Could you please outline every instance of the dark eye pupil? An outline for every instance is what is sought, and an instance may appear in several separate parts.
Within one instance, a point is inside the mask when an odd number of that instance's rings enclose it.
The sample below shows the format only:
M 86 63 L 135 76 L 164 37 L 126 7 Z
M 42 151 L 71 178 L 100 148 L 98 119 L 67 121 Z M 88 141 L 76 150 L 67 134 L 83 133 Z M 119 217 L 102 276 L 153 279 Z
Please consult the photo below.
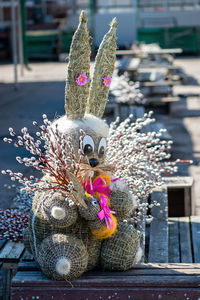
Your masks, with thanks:
M 99 156 L 103 156 L 105 153 L 105 148 L 102 146 L 99 151 Z
M 86 144 L 84 148 L 84 154 L 91 154 L 89 153 L 93 152 L 92 146 L 90 144 Z

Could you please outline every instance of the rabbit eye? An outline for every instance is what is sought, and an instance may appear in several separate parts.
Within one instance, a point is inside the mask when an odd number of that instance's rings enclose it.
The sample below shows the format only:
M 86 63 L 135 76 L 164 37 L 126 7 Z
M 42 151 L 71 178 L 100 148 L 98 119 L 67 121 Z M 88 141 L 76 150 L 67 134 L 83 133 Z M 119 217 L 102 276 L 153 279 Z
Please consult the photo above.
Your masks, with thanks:
M 83 154 L 87 155 L 92 153 L 93 151 L 94 153 L 94 142 L 92 138 L 90 136 L 86 135 L 83 139 Z
M 99 157 L 101 157 L 105 154 L 106 148 L 106 139 L 105 138 L 101 138 L 100 143 L 99 141 L 98 152 Z
M 92 203 L 93 206 L 95 206 L 99 203 L 95 200 L 93 200 Z

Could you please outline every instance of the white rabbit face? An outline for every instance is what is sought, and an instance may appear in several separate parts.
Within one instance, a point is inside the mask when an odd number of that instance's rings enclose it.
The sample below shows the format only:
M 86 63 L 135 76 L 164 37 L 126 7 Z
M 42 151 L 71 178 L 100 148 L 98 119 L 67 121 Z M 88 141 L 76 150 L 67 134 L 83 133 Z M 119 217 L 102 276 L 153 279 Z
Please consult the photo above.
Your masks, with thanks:
M 90 164 L 93 168 L 99 164 L 103 164 L 105 160 L 106 150 L 106 146 L 107 142 L 106 141 L 106 137 L 103 136 L 98 134 L 89 128 L 85 128 L 84 130 L 85 134 L 83 141 L 82 147 L 81 148 L 80 139 L 80 134 L 79 130 L 74 131 L 74 129 L 70 134 L 74 142 L 73 144 L 76 155 L 78 155 L 79 148 L 82 152 L 83 156 L 82 163 Z
M 105 160 L 106 148 L 107 140 L 106 142 L 106 137 L 101 136 L 97 135 L 94 131 L 93 133 L 92 130 L 88 130 L 88 131 L 84 137 L 83 140 L 83 145 L 82 149 L 81 149 L 86 161 L 84 162 L 87 163 L 89 159 L 89 164 L 93 167 L 97 166 L 99 164 L 103 164 Z
M 57 124 L 59 131 L 68 137 L 70 135 L 72 138 L 74 150 L 77 160 L 79 157 L 78 152 L 80 148 L 83 155 L 82 163 L 90 164 L 93 168 L 99 164 L 103 164 L 105 162 L 106 150 L 108 131 L 109 129 L 107 124 L 102 120 L 98 118 L 91 115 L 87 115 L 84 119 L 76 120 L 68 120 L 65 116 L 55 121 L 54 124 Z M 80 142 L 80 138 L 81 134 L 80 132 L 81 128 L 85 134 L 83 140 L 83 144 L 81 148 Z

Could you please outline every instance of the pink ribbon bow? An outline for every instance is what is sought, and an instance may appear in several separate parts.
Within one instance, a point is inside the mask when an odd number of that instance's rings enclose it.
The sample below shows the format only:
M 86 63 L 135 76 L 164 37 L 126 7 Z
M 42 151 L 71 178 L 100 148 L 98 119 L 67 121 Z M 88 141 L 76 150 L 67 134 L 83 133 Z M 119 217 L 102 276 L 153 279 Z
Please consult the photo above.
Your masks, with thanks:
M 103 196 L 100 196 L 100 204 L 101 210 L 98 214 L 99 219 L 102 220 L 104 217 L 105 219 L 105 221 L 108 229 L 109 227 L 109 230 L 111 226 L 112 229 L 113 227 L 113 221 L 110 215 L 110 213 L 114 214 L 115 212 L 110 209 L 107 204 L 107 198 Z M 110 222 L 110 227 L 109 224 Z
M 103 194 L 109 197 L 111 192 L 109 186 L 105 186 L 105 183 L 103 179 L 99 177 L 91 184 L 90 181 L 87 181 L 87 183 L 83 183 L 85 189 L 88 194 L 93 195 L 94 195 L 95 192 L 97 192 L 101 194 Z

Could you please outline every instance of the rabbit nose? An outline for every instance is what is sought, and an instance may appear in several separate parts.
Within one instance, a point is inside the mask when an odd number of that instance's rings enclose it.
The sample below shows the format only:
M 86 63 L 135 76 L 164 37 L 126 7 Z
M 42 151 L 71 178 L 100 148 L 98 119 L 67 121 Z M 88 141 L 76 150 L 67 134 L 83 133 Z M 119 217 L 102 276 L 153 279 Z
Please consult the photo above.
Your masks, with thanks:
M 89 162 L 92 168 L 93 167 L 94 167 L 98 165 L 99 163 L 98 159 L 94 158 L 90 159 L 89 158 Z

